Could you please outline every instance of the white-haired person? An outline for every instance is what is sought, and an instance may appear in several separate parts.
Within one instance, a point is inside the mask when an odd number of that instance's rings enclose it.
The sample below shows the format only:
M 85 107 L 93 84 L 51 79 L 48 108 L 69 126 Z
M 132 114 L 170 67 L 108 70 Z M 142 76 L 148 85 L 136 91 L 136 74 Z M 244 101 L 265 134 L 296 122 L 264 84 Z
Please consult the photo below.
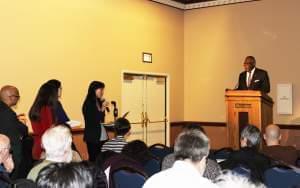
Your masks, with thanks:
M 10 182 L 9 174 L 13 171 L 14 167 L 14 163 L 12 157 L 12 156 L 10 153 L 11 148 L 10 143 L 10 141 L 8 137 L 2 134 L 0 134 L 0 178 L 0 187 L 8 187 Z
M 226 172 L 219 176 L 215 182 L 218 187 L 223 188 L 265 188 L 267 187 L 263 184 L 259 183 L 254 183 L 252 182 L 247 178 L 246 177 L 231 173 L 232 172 Z
M 210 188 L 216 188 L 217 186 L 207 179 L 202 176 L 205 170 L 207 161 L 206 159 L 209 153 L 210 144 L 209 143 L 209 139 L 199 130 L 188 130 L 182 132 L 177 138 L 175 142 L 174 151 L 176 161 L 172 167 L 168 169 L 155 174 L 148 179 L 144 185 L 144 188 L 164 188 L 168 187 L 177 188 L 181 188 L 185 187 L 190 188 L 197 188 L 201 187 Z
M 71 146 L 72 142 L 72 136 L 70 130 L 65 126 L 59 125 L 48 129 L 42 136 L 42 145 L 45 151 L 45 159 L 34 167 L 32 168 L 27 177 L 27 179 L 31 179 L 31 180 L 35 181 L 41 169 L 48 165 L 52 163 L 62 163 L 60 162 L 68 163 L 72 161 L 72 150 Z

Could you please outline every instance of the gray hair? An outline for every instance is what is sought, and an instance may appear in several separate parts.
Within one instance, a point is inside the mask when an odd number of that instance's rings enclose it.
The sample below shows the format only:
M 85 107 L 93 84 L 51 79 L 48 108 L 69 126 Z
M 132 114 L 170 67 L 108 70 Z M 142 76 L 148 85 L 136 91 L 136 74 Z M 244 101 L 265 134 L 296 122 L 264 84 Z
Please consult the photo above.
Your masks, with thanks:
M 257 184 L 252 183 L 249 179 L 243 176 L 236 174 L 232 174 L 234 173 L 227 171 L 229 172 L 224 173 L 217 178 L 216 181 L 216 185 L 221 188 L 266 188 L 266 186 L 260 183 L 255 183 Z
M 208 156 L 210 147 L 210 145 L 208 137 L 200 131 L 198 130 L 187 130 L 180 133 L 175 142 L 174 151 L 176 161 L 177 160 L 191 159 L 193 162 L 197 162 L 202 160 L 202 158 Z
M 70 131 L 67 127 L 62 125 L 60 125 L 50 128 L 43 134 L 42 139 L 42 145 L 45 150 L 46 158 L 48 160 L 56 162 L 70 162 L 72 159 L 72 150 L 71 146 L 72 140 L 72 136 Z
M 258 147 L 261 141 L 261 137 L 260 130 L 256 127 L 252 125 L 248 125 L 245 127 L 244 128 L 241 133 L 241 139 L 247 139 L 247 146 L 250 147 Z

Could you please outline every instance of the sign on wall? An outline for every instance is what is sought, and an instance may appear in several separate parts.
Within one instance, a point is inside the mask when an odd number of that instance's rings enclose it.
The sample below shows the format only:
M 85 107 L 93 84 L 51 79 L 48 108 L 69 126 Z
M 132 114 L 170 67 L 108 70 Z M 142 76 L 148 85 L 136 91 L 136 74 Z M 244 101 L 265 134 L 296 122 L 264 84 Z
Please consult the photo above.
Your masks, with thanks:
M 292 88 L 292 84 L 278 84 L 277 87 L 277 112 L 278 114 L 287 115 L 292 115 L 293 111 L 293 107 Z

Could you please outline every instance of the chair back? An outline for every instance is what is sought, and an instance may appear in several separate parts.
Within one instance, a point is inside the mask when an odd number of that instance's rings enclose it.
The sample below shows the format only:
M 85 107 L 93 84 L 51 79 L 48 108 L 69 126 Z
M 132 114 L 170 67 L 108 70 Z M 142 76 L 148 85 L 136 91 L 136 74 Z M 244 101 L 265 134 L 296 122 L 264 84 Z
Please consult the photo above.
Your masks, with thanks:
M 277 167 L 275 167 L 268 169 L 265 173 L 265 184 L 266 184 L 268 188 L 289 188 L 296 187 L 300 185 L 300 172 L 293 169 L 285 169 Z
M 112 176 L 114 185 L 114 188 L 142 188 L 146 180 L 146 177 L 139 173 L 131 169 L 127 169 L 123 168 L 125 169 L 120 169 L 115 171 Z
M 152 155 L 156 157 L 161 161 L 165 158 L 164 157 L 171 153 L 173 153 L 172 149 L 162 144 L 155 144 L 149 147 L 149 151 L 150 151 Z
M 160 161 L 159 161 L 155 159 L 150 159 L 152 160 L 147 161 L 145 165 L 143 166 L 145 171 L 149 177 L 156 173 L 160 172 L 161 168 L 161 164 Z

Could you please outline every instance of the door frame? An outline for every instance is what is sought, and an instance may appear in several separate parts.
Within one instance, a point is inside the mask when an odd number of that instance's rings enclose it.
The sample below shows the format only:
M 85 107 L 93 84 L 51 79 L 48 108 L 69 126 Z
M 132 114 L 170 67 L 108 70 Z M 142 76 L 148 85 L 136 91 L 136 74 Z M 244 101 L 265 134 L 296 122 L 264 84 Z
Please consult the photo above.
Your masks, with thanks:
M 124 74 L 134 74 L 138 75 L 155 76 L 161 76 L 166 77 L 166 116 L 167 120 L 166 125 L 166 131 L 165 129 L 166 134 L 165 137 L 167 146 L 170 146 L 170 75 L 167 73 L 148 72 L 139 71 L 129 70 L 122 70 L 121 73 L 121 94 L 123 97 L 123 90 L 124 92 L 123 86 L 124 78 Z M 120 102 L 121 109 L 121 113 L 122 111 L 122 97 L 121 98 L 121 104 Z

